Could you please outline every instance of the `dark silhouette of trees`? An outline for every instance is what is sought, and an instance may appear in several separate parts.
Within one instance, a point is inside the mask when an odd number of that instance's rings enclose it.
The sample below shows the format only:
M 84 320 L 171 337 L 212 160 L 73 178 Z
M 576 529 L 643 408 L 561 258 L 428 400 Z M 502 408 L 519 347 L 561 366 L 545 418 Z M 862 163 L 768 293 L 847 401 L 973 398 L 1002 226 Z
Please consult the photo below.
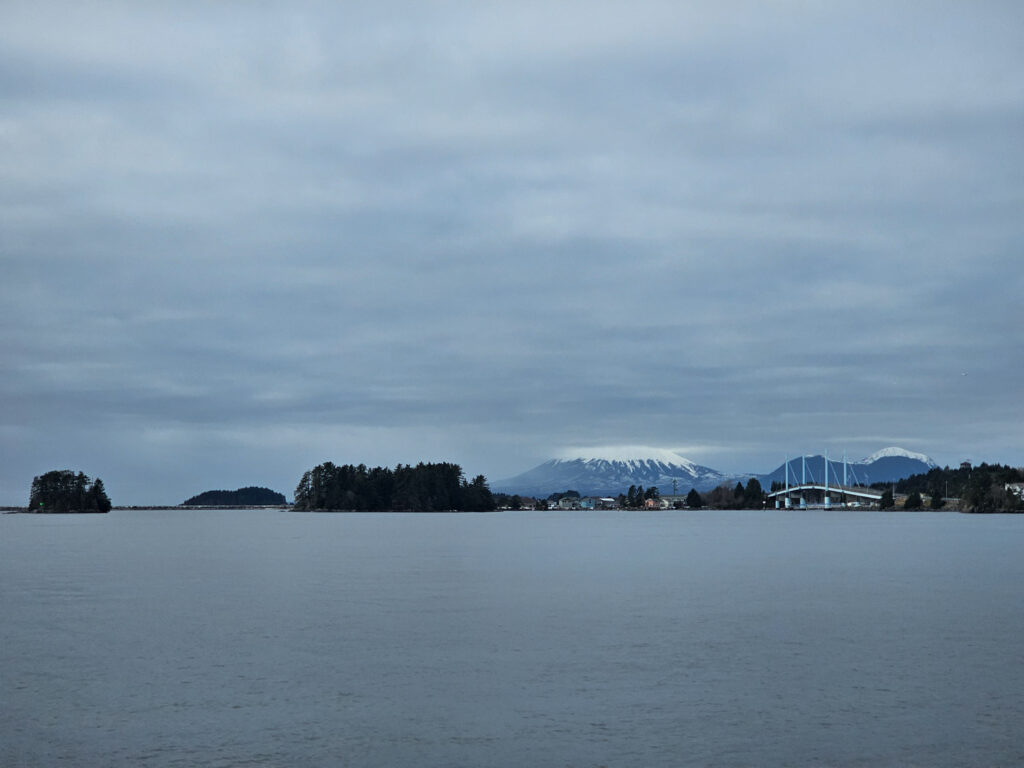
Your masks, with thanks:
M 959 510 L 967 512 L 1024 512 L 1024 500 L 1006 489 L 1007 484 L 1024 482 L 1024 469 L 1003 465 L 982 463 L 976 466 L 966 462 L 956 468 L 933 468 L 928 472 L 910 476 L 897 482 L 895 486 L 896 493 L 931 495 L 933 508 L 942 508 L 948 499 L 959 499 Z M 891 484 L 878 483 L 871 486 L 879 490 L 891 490 Z M 943 502 L 936 504 L 936 496 Z
M 763 509 L 764 493 L 762 487 L 757 479 L 752 477 L 748 481 L 746 487 L 738 481 L 734 488 L 726 484 L 722 484 L 706 494 L 703 500 L 706 505 L 714 509 Z
M 259 506 L 282 505 L 286 504 L 286 499 L 284 495 L 267 488 L 259 487 L 245 487 L 234 491 L 220 490 L 210 490 L 194 496 L 183 502 L 181 506 Z
M 628 509 L 636 509 L 643 506 L 644 496 L 644 490 L 642 484 L 641 486 L 631 485 L 627 491 L 625 502 L 624 506 Z
M 704 497 L 705 504 L 713 509 L 732 509 L 736 507 L 737 503 L 737 499 L 734 487 L 733 489 L 726 483 L 716 487 L 707 493 Z M 742 485 L 740 489 L 742 493 Z
M 655 486 L 651 486 L 645 490 L 642 485 L 631 485 L 627 491 L 625 498 L 620 495 L 619 500 L 620 505 L 628 509 L 641 509 L 646 507 L 646 501 L 651 500 L 657 501 L 661 498 L 659 489 Z
M 704 503 L 704 501 L 699 493 L 695 489 L 691 489 L 686 498 L 686 504 L 688 508 L 695 509 L 702 507 Z
M 484 476 L 480 474 L 471 481 L 466 480 L 459 465 L 452 463 L 420 463 L 415 466 L 398 464 L 394 470 L 384 467 L 367 468 L 364 464 L 336 466 L 329 461 L 304 473 L 295 491 L 294 508 L 302 510 L 406 511 L 488 511 L 496 509 L 497 505 Z
M 82 472 L 76 473 L 70 470 L 54 470 L 34 478 L 30 490 L 29 511 L 45 513 L 64 513 L 68 512 L 95 513 L 108 513 L 112 506 L 101 479 L 97 478 L 93 481 Z
M 923 508 L 923 502 L 920 492 L 915 491 L 908 495 L 904 503 L 904 509 L 909 510 L 917 510 Z
M 894 496 L 891 488 L 884 490 L 879 501 L 879 509 L 885 510 L 886 509 L 892 509 L 894 506 Z
M 765 497 L 760 482 L 755 478 L 751 477 L 748 482 L 744 490 L 743 497 L 744 507 L 748 509 L 759 509 L 763 507 Z

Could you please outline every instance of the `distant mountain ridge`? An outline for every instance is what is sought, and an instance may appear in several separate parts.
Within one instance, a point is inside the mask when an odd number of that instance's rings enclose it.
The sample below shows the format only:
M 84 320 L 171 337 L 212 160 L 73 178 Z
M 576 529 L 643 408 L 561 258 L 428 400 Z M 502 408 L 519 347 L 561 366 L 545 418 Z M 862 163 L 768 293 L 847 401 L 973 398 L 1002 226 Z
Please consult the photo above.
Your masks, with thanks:
M 573 489 L 584 495 L 599 496 L 615 496 L 626 491 L 630 485 L 657 486 L 663 495 L 673 493 L 673 481 L 679 494 L 686 494 L 691 488 L 703 493 L 725 483 L 745 482 L 753 476 L 767 489 L 772 481 L 785 482 L 785 463 L 768 473 L 727 473 L 701 465 L 670 450 L 640 446 L 572 450 L 513 477 L 495 482 L 493 486 L 495 491 L 541 497 Z M 890 446 L 854 462 L 846 462 L 846 480 L 851 483 L 893 482 L 929 470 L 937 465 L 929 456 Z M 802 457 L 797 456 L 790 459 L 789 482 L 799 482 L 801 472 L 806 470 L 808 480 L 824 481 L 825 456 Z M 844 476 L 843 462 L 830 458 L 829 482 L 841 483 Z
M 841 459 L 829 458 L 829 483 L 841 484 L 845 479 L 848 484 L 858 483 L 865 485 L 883 482 L 894 482 L 916 474 L 926 473 L 938 465 L 925 454 L 911 452 L 897 447 L 888 447 L 857 461 L 847 461 L 845 469 Z M 789 461 L 789 484 L 800 483 L 805 473 L 808 481 L 825 482 L 825 457 L 821 455 L 791 457 Z M 772 482 L 786 483 L 785 462 L 771 472 L 763 475 L 755 475 L 764 487 L 769 487 Z

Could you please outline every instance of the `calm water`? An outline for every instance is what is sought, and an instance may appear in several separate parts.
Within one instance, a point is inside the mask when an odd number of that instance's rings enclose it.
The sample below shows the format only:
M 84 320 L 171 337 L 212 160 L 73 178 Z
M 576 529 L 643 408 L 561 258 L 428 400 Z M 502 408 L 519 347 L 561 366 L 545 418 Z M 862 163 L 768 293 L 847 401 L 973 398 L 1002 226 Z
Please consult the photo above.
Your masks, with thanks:
M 1007 766 L 1024 764 L 1024 516 L 794 512 L 746 513 L 504 513 L 481 515 L 302 514 L 271 511 L 151 511 L 92 516 L 0 516 L 0 766 L 744 766 L 833 765 Z

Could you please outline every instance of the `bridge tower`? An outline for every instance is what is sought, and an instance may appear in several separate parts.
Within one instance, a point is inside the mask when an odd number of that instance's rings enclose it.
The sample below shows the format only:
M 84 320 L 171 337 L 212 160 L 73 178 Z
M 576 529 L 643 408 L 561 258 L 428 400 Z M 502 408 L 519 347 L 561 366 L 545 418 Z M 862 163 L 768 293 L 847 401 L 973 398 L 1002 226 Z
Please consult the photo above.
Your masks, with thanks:
M 825 472 L 824 507 L 826 510 L 830 509 L 831 503 L 829 489 L 829 466 L 828 449 L 825 450 Z
M 800 495 L 800 508 L 805 510 L 807 505 L 805 493 L 806 479 L 806 454 L 801 456 L 802 462 L 802 471 Z

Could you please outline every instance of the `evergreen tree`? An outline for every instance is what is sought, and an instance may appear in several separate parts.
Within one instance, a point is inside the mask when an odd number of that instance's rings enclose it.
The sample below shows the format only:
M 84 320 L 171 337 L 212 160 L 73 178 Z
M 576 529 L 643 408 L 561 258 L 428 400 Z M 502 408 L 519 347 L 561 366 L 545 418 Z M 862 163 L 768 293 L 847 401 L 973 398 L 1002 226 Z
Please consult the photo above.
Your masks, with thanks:
M 744 506 L 748 509 L 761 509 L 763 506 L 763 490 L 758 480 L 752 477 L 749 480 L 743 494 L 743 500 Z
M 75 473 L 70 470 L 54 470 L 34 478 L 30 489 L 29 510 L 36 512 L 58 513 L 71 512 L 108 512 L 112 506 L 106 494 L 102 481 L 98 478 L 93 482 L 82 472 Z
M 103 483 L 101 479 L 97 477 L 94 481 L 89 492 L 90 498 L 89 507 L 99 512 L 104 513 L 109 512 L 112 507 L 111 502 L 105 491 Z
M 909 510 L 915 510 L 923 508 L 923 502 L 920 493 L 913 491 L 906 499 L 904 505 L 904 509 Z
M 637 490 L 635 485 L 630 485 L 626 495 L 626 502 L 625 504 L 626 508 L 635 508 L 637 505 Z
M 394 470 L 384 467 L 367 468 L 364 464 L 336 466 L 327 461 L 304 474 L 295 491 L 295 509 L 345 509 L 365 511 L 423 511 L 456 510 L 489 511 L 497 507 L 484 475 L 479 475 L 470 482 L 465 481 L 460 465 L 449 463 L 419 464 L 414 467 L 399 465 Z
M 883 491 L 879 504 L 879 508 L 883 510 L 894 508 L 894 497 L 891 488 Z
M 694 509 L 702 507 L 704 502 L 700 494 L 693 487 L 689 492 L 686 498 L 686 504 L 689 508 Z

